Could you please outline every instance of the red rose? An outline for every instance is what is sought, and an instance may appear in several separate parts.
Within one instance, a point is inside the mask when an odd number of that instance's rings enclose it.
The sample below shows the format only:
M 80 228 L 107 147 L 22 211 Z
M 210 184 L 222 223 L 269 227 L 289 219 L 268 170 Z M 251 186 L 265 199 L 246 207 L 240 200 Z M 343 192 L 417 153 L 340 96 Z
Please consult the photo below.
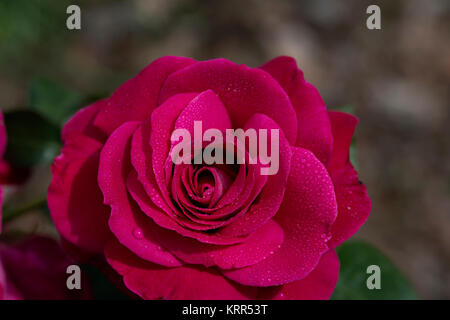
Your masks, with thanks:
M 115 91 L 111 97 L 97 102 L 79 111 L 65 126 L 62 135 L 65 146 L 52 167 L 53 179 L 47 195 L 51 214 L 62 237 L 81 249 L 105 256 L 108 262 L 123 278 L 124 283 L 129 290 L 146 299 L 284 299 L 322 299 L 330 297 L 338 278 L 339 264 L 334 248 L 357 231 L 367 218 L 370 210 L 370 201 L 349 160 L 349 146 L 358 119 L 345 113 L 328 112 L 317 90 L 304 79 L 293 58 L 279 57 L 258 68 L 251 68 L 222 59 L 198 62 L 192 59 L 177 57 L 164 57 L 154 62 Z M 279 162 L 276 174 L 262 175 L 260 159 L 257 164 L 174 164 L 171 157 L 175 147 L 170 135 L 177 129 L 183 129 L 195 136 L 194 121 L 201 121 L 204 130 L 215 129 L 223 133 L 228 129 L 278 130 Z M 268 142 L 273 145 L 275 141 L 270 135 Z

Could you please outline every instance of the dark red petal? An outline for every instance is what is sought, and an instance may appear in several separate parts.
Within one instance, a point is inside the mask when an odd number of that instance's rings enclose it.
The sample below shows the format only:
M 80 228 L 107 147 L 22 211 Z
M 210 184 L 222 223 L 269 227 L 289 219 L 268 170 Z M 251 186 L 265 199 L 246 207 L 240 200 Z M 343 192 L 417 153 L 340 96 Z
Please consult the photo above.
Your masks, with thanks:
M 331 154 L 333 139 L 325 105 L 317 89 L 312 85 L 305 81 L 302 71 L 298 68 L 295 60 L 291 57 L 281 56 L 270 61 L 265 64 L 261 68 L 271 74 L 280 84 L 290 97 L 293 106 L 296 112 L 298 123 L 297 140 L 295 145 L 312 151 L 322 163 L 327 164 Z
M 296 141 L 297 129 L 297 121 L 295 112 L 287 95 L 275 80 L 263 70 L 250 68 L 244 65 L 237 65 L 225 59 L 215 59 L 217 60 L 202 61 L 182 69 L 170 75 L 161 90 L 160 102 L 164 101 L 175 94 L 190 92 L 201 92 L 210 89 L 216 93 L 227 109 L 233 124 L 234 128 L 242 128 L 250 117 L 256 113 L 263 113 L 276 121 L 283 130 L 288 140 L 292 144 Z
M 240 236 L 251 233 L 268 221 L 277 213 L 283 200 L 291 164 L 291 148 L 280 127 L 271 119 L 265 115 L 261 114 L 255 114 L 249 119 L 244 128 L 245 130 L 252 128 L 256 130 L 267 129 L 268 147 L 270 151 L 270 133 L 272 129 L 279 130 L 279 169 L 276 174 L 267 176 L 261 175 L 260 167 L 253 165 L 248 165 L 257 169 L 257 178 L 267 178 L 267 180 L 255 179 L 255 181 L 263 186 L 262 190 L 258 188 L 258 201 L 252 203 L 248 211 L 240 217 L 219 231 L 219 234 L 225 236 Z
M 272 286 L 279 285 L 305 278 L 316 266 L 322 254 L 328 250 L 327 242 L 330 228 L 336 217 L 336 201 L 332 182 L 323 164 L 309 151 L 293 146 L 293 151 L 290 174 L 283 202 L 275 219 L 283 228 L 285 239 L 282 245 L 274 254 L 257 264 L 239 269 L 222 271 L 226 276 L 239 283 L 252 286 Z
M 345 167 L 349 162 L 349 154 L 351 142 L 357 125 L 359 120 L 354 116 L 350 114 L 342 112 L 336 111 L 329 111 L 328 113 L 330 121 L 332 127 L 333 139 L 333 150 L 331 158 L 328 167 L 329 171 L 333 171 L 335 169 L 340 169 Z
M 258 299 L 269 300 L 326 300 L 330 298 L 334 290 L 338 280 L 339 274 L 339 260 L 335 250 L 330 250 L 322 256 L 317 266 L 306 278 L 299 280 L 280 286 L 260 289 L 259 292 Z
M 256 295 L 256 288 L 251 288 L 238 285 L 226 279 L 213 269 L 201 267 L 189 266 L 170 268 L 163 267 L 141 260 L 116 241 L 112 241 L 106 246 L 105 255 L 108 262 L 117 272 L 123 276 L 123 280 L 127 288 L 144 299 L 196 300 L 209 300 L 230 299 L 234 300 L 249 299 L 254 299 Z
M 165 56 L 154 61 L 137 75 L 126 82 L 114 92 L 112 96 L 108 99 L 106 107 L 101 109 L 93 123 L 108 134 L 109 134 L 125 122 L 130 121 L 144 120 L 150 116 L 154 108 L 156 108 L 160 90 L 162 85 L 170 74 L 177 70 L 181 69 L 196 62 L 195 60 L 189 58 L 169 56 Z
M 127 122 L 114 131 L 107 141 L 100 155 L 100 164 L 98 174 L 98 182 L 104 196 L 105 201 L 111 208 L 111 214 L 109 220 L 109 226 L 111 230 L 121 243 L 143 259 L 163 265 L 168 266 L 178 266 L 182 264 L 171 254 L 160 247 L 147 225 L 150 220 L 140 212 L 136 205 L 133 206 L 133 202 L 126 189 L 126 179 L 132 168 L 130 160 L 130 148 L 132 135 L 141 122 Z
M 333 153 L 328 168 L 334 184 L 338 208 L 338 215 L 336 220 L 331 229 L 332 234 L 332 238 L 329 243 L 329 247 L 335 247 L 350 237 L 357 232 L 367 219 L 371 209 L 371 202 L 365 186 L 359 180 L 357 174 L 349 160 L 349 151 L 351 142 L 356 125 L 358 121 L 357 118 L 349 114 L 341 112 L 329 112 L 333 132 L 334 140 Z
M 110 233 L 107 222 L 110 209 L 103 204 L 103 196 L 97 184 L 98 162 L 102 143 L 94 139 L 78 133 L 66 141 L 61 153 L 54 161 L 52 168 L 52 180 L 48 190 L 47 200 L 50 212 L 56 227 L 62 236 L 74 244 L 88 251 L 102 253 L 104 244 Z
M 106 141 L 107 136 L 105 132 L 103 132 L 93 124 L 95 118 L 99 111 L 106 107 L 107 103 L 107 99 L 102 99 L 92 104 L 77 111 L 73 117 L 65 124 L 62 130 L 62 138 L 63 142 L 67 141 L 72 138 L 75 139 L 77 135 L 81 134 L 102 142 Z

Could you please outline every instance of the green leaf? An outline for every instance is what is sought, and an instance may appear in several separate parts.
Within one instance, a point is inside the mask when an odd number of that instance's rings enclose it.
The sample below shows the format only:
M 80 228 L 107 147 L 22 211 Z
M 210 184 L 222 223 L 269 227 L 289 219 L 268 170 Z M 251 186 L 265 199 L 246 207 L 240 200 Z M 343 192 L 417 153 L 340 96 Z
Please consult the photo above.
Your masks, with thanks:
M 416 299 L 417 297 L 411 286 L 406 279 L 390 260 L 377 249 L 366 243 L 358 241 L 353 241 L 342 244 L 337 250 L 341 265 L 339 281 L 333 294 L 332 299 L 364 300 L 384 299 Z M 368 289 L 367 280 L 374 272 L 367 273 L 367 268 L 372 265 L 380 266 L 380 289 Z
M 60 126 L 80 107 L 83 101 L 83 97 L 78 93 L 68 89 L 50 80 L 43 78 L 33 80 L 30 91 L 30 108 L 54 124 Z
M 39 115 L 34 112 L 25 110 L 19 110 L 5 113 L 5 123 L 8 134 L 8 141 L 5 159 L 17 166 L 29 167 L 41 163 L 50 163 L 59 152 L 60 146 L 60 141 L 59 128 L 54 125 Z

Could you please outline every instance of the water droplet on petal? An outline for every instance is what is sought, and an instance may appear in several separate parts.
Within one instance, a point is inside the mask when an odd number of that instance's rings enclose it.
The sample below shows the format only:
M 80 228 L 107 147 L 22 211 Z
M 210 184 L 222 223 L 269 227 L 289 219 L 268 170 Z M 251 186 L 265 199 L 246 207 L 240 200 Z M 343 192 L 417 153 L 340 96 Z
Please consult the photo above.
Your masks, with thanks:
M 140 228 L 136 228 L 133 232 L 133 236 L 137 239 L 139 240 L 143 239 L 143 232 Z

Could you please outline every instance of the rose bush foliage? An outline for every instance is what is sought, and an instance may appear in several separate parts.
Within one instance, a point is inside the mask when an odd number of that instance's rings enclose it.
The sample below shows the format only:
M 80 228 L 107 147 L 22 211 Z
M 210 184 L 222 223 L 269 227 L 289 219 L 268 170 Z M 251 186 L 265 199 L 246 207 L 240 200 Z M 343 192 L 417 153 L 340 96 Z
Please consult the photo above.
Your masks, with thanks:
M 328 111 L 317 90 L 305 80 L 294 59 L 287 57 L 279 57 L 258 68 L 251 68 L 222 59 L 203 61 L 169 56 L 158 59 L 120 87 L 108 98 L 96 102 L 79 111 L 65 126 L 62 133 L 64 147 L 52 166 L 52 180 L 48 194 L 48 203 L 53 220 L 64 241 L 83 252 L 104 257 L 108 263 L 121 277 L 128 290 L 146 299 L 328 299 L 333 291 L 339 274 L 339 263 L 334 248 L 355 233 L 367 218 L 370 210 L 370 200 L 349 159 L 349 147 L 357 121 L 355 117 L 345 113 Z M 257 165 L 174 165 L 171 159 L 171 133 L 178 128 L 185 128 L 192 133 L 194 121 L 202 121 L 203 129 L 216 128 L 223 132 L 228 128 L 280 129 L 280 161 L 277 175 L 262 176 Z

